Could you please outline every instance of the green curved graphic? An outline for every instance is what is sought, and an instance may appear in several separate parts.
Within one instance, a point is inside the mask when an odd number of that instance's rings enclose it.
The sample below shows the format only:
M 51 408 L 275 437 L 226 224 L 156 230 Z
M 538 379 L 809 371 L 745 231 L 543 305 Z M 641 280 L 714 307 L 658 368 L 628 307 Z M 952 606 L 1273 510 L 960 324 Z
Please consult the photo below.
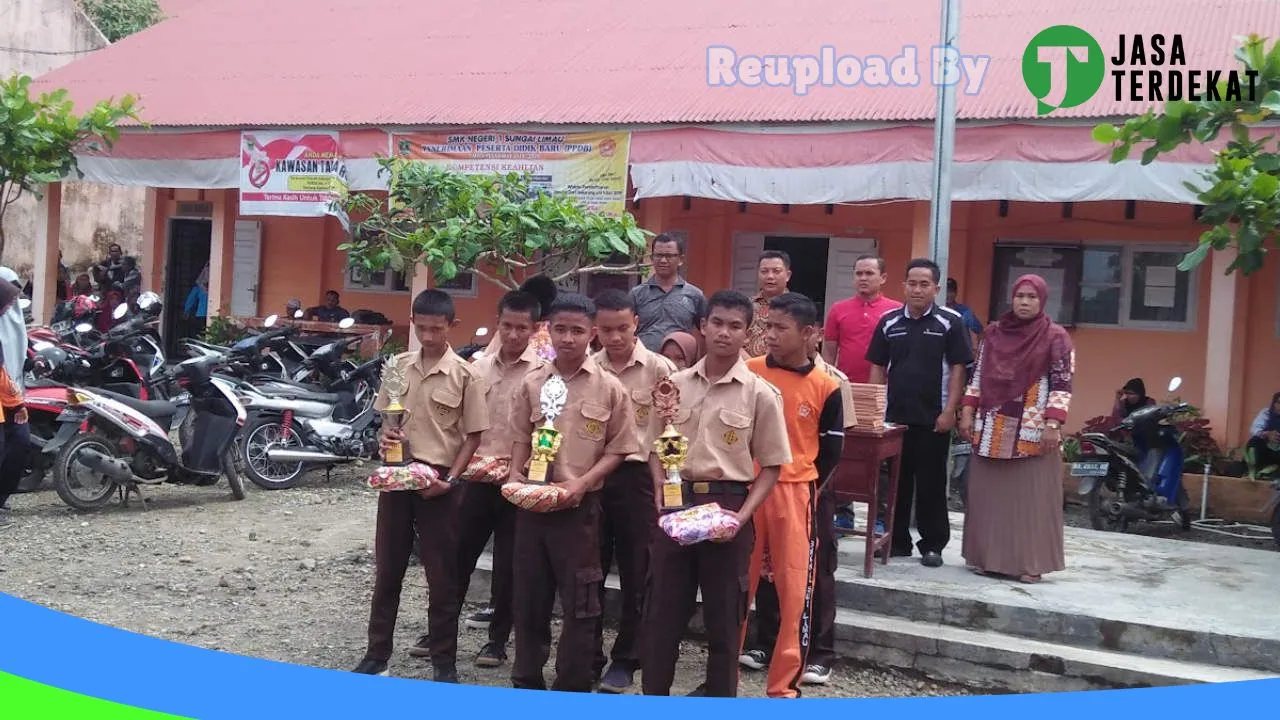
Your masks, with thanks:
M 0 696 L 3 700 L 3 717 L 13 720 L 61 720 L 69 718 L 99 720 L 187 720 L 191 719 L 123 705 L 78 694 L 0 672 Z

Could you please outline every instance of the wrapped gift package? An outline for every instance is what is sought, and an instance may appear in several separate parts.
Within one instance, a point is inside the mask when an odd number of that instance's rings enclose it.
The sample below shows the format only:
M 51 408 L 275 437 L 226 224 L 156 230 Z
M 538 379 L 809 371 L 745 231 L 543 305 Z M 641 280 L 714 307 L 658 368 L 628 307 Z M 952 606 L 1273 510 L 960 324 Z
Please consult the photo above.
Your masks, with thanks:
M 414 490 L 423 490 L 431 488 L 441 488 L 446 491 L 449 486 L 441 481 L 437 472 L 428 465 L 420 463 L 411 463 L 404 466 L 381 466 L 371 474 L 367 480 L 368 487 L 383 492 Z
M 717 503 L 708 503 L 664 515 L 659 520 L 659 525 L 667 535 L 681 545 L 689 545 L 708 540 L 716 540 L 731 537 L 738 527 L 736 516 L 724 510 Z
M 569 494 L 563 487 L 553 484 L 507 483 L 501 486 L 501 493 L 506 500 L 521 509 L 536 512 L 543 513 L 566 509 L 570 507 Z
M 460 475 L 459 479 L 464 481 L 494 484 L 500 484 L 507 478 L 510 468 L 510 460 L 488 456 L 476 456 Z

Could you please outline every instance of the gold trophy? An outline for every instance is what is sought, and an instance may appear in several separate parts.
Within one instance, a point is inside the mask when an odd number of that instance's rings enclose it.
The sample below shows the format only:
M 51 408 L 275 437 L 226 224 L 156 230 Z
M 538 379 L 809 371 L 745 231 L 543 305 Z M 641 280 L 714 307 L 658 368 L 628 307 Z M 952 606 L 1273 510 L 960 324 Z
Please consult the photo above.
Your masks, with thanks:
M 658 454 L 660 463 L 666 472 L 666 479 L 662 485 L 662 511 L 675 511 L 687 508 L 684 483 L 680 473 L 687 459 L 689 451 L 689 441 L 674 428 L 673 422 L 679 407 L 679 389 L 669 377 L 664 377 L 656 383 L 652 391 L 654 410 L 666 423 L 664 431 L 654 442 L 655 450 Z
M 383 365 L 381 385 L 386 392 L 389 401 L 387 407 L 381 411 L 383 421 L 391 430 L 402 431 L 410 411 L 399 402 L 407 390 L 406 370 L 400 366 L 395 357 L 391 355 Z M 385 451 L 383 464 L 387 466 L 402 466 L 407 464 L 406 444 L 402 441 L 397 441 Z
M 562 438 L 560 431 L 554 428 L 554 421 L 562 414 L 567 397 L 567 387 L 564 380 L 558 375 L 553 375 L 546 380 L 541 389 L 540 396 L 541 413 L 546 421 L 532 433 L 532 450 L 527 479 L 530 484 L 547 484 L 553 482 L 553 470 L 552 466 L 561 444 Z

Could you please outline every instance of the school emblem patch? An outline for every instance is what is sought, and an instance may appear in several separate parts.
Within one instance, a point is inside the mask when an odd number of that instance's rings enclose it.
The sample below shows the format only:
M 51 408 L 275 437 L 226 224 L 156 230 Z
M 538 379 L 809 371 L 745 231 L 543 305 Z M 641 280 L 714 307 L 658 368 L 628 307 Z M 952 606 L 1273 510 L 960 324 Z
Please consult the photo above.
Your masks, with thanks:
M 436 402 L 435 407 L 436 411 L 439 416 L 444 417 L 448 416 L 453 410 L 453 408 L 443 404 Z
M 637 405 L 635 412 L 637 423 L 646 423 L 649 417 L 649 407 L 644 405 Z
M 584 432 L 592 438 L 597 438 L 602 435 L 602 427 L 599 421 L 593 420 L 588 420 L 584 427 Z
M 813 405 L 806 401 L 804 401 L 799 405 L 798 412 L 799 417 L 804 418 L 808 418 L 817 413 Z
M 739 437 L 735 430 L 729 430 L 724 433 L 723 438 L 724 442 L 731 447 L 739 442 Z

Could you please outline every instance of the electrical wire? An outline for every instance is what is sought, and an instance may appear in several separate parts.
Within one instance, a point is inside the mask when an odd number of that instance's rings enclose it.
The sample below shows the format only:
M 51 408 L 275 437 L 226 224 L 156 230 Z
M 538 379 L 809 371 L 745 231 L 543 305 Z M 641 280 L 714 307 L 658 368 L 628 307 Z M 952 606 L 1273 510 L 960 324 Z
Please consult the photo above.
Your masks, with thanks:
M 6 52 L 22 54 L 27 54 L 47 56 L 57 56 L 80 55 L 95 52 L 102 48 L 91 48 L 82 50 L 60 51 L 37 50 L 4 46 L 0 46 L 0 52 Z

